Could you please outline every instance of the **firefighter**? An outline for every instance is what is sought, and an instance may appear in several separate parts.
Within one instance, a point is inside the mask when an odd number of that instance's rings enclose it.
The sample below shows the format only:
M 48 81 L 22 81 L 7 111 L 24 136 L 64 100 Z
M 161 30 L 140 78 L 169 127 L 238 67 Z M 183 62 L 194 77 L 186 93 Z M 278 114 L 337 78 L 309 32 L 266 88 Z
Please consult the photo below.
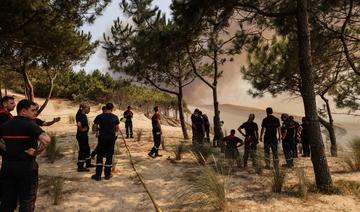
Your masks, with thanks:
M 114 106 L 112 103 L 107 103 L 105 112 L 99 115 L 95 118 L 93 128 L 93 132 L 98 135 L 97 155 L 96 160 L 96 172 L 91 178 L 98 181 L 101 180 L 101 177 L 104 166 L 105 179 L 108 180 L 112 177 L 111 170 L 112 166 L 112 162 L 114 151 L 115 142 L 119 133 L 119 126 L 120 122 L 118 117 L 112 113 Z M 106 158 L 105 165 L 103 164 L 103 160 L 104 156 Z
M 16 208 L 19 200 L 19 211 L 34 211 L 38 184 L 38 165 L 36 161 L 36 156 L 42 152 L 51 141 L 50 137 L 37 125 L 32 120 L 36 115 L 36 105 L 34 102 L 27 100 L 21 100 L 17 106 L 17 116 L 3 124 L 0 128 L 0 137 L 4 140 L 6 149 L 6 156 L 1 171 L 4 180 L 2 191 L 7 193 L 3 195 L 0 207 L 0 211 L 14 211 Z

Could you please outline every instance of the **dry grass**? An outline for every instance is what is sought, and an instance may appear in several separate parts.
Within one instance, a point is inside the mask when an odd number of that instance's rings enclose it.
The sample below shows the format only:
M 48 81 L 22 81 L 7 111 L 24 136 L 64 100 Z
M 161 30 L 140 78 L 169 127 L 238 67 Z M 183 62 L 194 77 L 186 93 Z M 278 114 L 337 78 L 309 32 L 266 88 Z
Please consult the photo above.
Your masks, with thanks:
M 51 195 L 53 198 L 53 204 L 56 205 L 60 204 L 61 200 L 63 197 L 63 193 L 64 193 L 63 189 L 64 185 L 64 181 L 65 181 L 63 177 L 59 176 L 54 176 L 49 179 L 49 180 Z
M 335 185 L 335 187 L 337 187 L 340 193 L 344 195 L 354 195 L 358 197 L 360 197 L 360 182 L 356 181 L 344 180 L 339 180 L 334 183 Z
M 144 130 L 142 129 L 137 129 L 135 132 L 136 136 L 136 140 L 137 142 L 141 141 L 142 137 L 144 134 Z
M 220 174 L 220 171 L 209 166 L 205 165 L 199 167 L 199 172 L 194 175 L 189 179 L 189 183 L 180 193 L 180 197 L 178 200 L 190 201 L 194 203 L 199 205 L 201 210 L 208 211 L 212 208 L 218 211 L 227 211 L 226 188 L 226 177 Z
M 69 115 L 68 118 L 69 124 L 73 124 L 72 125 L 76 123 L 76 120 L 74 116 L 73 115 Z
M 296 170 L 296 174 L 298 178 L 298 186 L 297 184 L 298 190 L 298 195 L 303 198 L 306 199 L 308 198 L 308 190 L 309 180 L 307 178 L 306 173 L 304 168 L 299 168 Z
M 272 180 L 272 192 L 279 193 L 283 192 L 282 191 L 283 186 L 285 181 L 286 173 L 279 168 L 278 166 L 274 166 Z
M 199 164 L 201 165 L 205 165 L 209 156 L 210 156 L 213 152 L 212 148 L 208 145 L 204 144 L 206 145 L 193 144 L 191 152 L 196 159 Z
M 360 138 L 356 138 L 352 140 L 349 145 L 349 150 L 346 156 L 345 157 L 345 161 L 344 161 L 348 167 L 351 171 L 360 171 Z
M 182 142 L 176 146 L 175 147 L 174 154 L 175 152 L 175 160 L 181 160 L 182 156 L 182 154 L 184 151 L 184 143 Z

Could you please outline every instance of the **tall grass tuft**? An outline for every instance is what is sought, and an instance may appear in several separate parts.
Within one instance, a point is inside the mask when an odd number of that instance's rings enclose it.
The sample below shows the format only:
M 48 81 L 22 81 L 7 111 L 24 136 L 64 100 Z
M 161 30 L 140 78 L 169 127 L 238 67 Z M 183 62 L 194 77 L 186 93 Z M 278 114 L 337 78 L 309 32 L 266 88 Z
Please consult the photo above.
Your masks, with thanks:
M 144 130 L 142 129 L 138 129 L 135 131 L 136 135 L 136 140 L 137 142 L 141 141 L 142 137 L 144 133 Z
M 275 164 L 273 171 L 272 188 L 272 192 L 279 193 L 281 193 L 285 180 L 286 173 L 280 170 L 279 166 L 276 166 Z
M 69 115 L 68 118 L 69 124 L 75 124 L 76 121 L 74 116 L 73 115 Z
M 345 162 L 351 171 L 360 171 L 360 138 L 354 138 L 350 143 L 349 148 L 349 152 L 347 156 L 345 158 Z
M 193 144 L 191 152 L 195 157 L 197 161 L 200 165 L 205 165 L 209 156 L 213 153 L 213 152 L 212 148 L 208 145 Z
M 182 159 L 182 154 L 184 151 L 184 145 L 182 141 L 181 143 L 176 146 L 174 151 L 175 155 L 175 160 L 177 160 L 177 161 Z
M 191 177 L 188 185 L 184 187 L 184 189 L 181 193 L 181 197 L 184 197 L 189 200 L 194 201 L 200 205 L 201 209 L 209 207 L 213 207 L 217 210 L 225 211 L 227 210 L 226 189 L 226 177 L 220 174 L 210 166 L 200 166 L 200 173 L 197 174 Z
M 299 168 L 298 170 L 297 168 L 296 174 L 298 178 L 298 192 L 299 196 L 305 199 L 307 199 L 308 195 L 308 181 L 305 170 L 304 168 Z
M 56 159 L 62 156 L 61 151 L 62 150 L 58 147 L 57 146 L 57 138 L 55 133 L 50 133 L 51 143 L 46 147 L 45 151 L 45 155 L 50 163 L 54 163 Z
M 60 176 L 55 176 L 51 178 L 50 179 L 51 191 L 53 198 L 53 203 L 54 205 L 58 205 L 60 203 L 63 196 L 63 192 L 64 178 Z
M 255 171 L 258 175 L 262 175 L 263 173 L 263 169 L 264 165 L 263 162 L 263 158 L 260 152 L 261 151 L 256 151 L 254 155 L 256 155 L 253 157 L 256 157 L 252 160 L 255 162 L 254 167 Z

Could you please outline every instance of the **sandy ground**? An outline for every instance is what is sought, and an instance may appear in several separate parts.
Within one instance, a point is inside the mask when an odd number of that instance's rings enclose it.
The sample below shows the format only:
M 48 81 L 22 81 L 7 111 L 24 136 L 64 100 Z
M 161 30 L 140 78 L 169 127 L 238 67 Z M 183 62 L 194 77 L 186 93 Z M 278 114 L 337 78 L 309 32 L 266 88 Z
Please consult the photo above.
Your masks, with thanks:
M 36 204 L 36 211 L 150 211 L 154 211 L 152 204 L 131 166 L 121 138 L 117 140 L 118 153 L 115 160 L 116 164 L 113 178 L 108 181 L 104 179 L 98 182 L 89 178 L 96 170 L 86 173 L 80 173 L 76 172 L 77 149 L 75 136 L 76 128 L 75 123 L 71 123 L 72 117 L 76 114 L 77 106 L 70 102 L 59 100 L 52 100 L 40 118 L 50 121 L 55 116 L 61 116 L 63 120 L 52 126 L 43 128 L 48 132 L 56 133 L 59 147 L 64 156 L 49 164 L 44 156 L 39 156 L 38 161 L 40 165 L 40 177 L 38 196 Z M 140 128 L 144 132 L 139 142 L 134 139 L 126 140 L 130 148 L 137 168 L 157 202 L 163 211 L 198 211 L 199 207 L 197 203 L 187 199 L 179 199 L 179 193 L 189 182 L 189 176 L 199 174 L 199 169 L 190 153 L 185 153 L 182 160 L 175 163 L 167 158 L 174 158 L 174 147 L 183 140 L 180 128 L 175 127 L 163 126 L 165 141 L 165 150 L 161 150 L 162 157 L 154 159 L 148 157 L 147 153 L 152 148 L 151 127 L 151 121 L 140 113 L 135 111 L 134 120 L 135 139 Z M 295 195 L 294 188 L 298 181 L 296 175 L 296 169 L 288 170 L 284 191 L 280 194 L 271 193 L 271 172 L 266 170 L 263 175 L 257 175 L 252 167 L 244 168 L 234 167 L 227 177 L 227 199 L 229 211 L 341 211 L 360 211 L 359 195 L 323 195 L 312 191 L 306 200 Z M 334 182 L 342 179 L 360 182 L 360 173 L 347 172 L 341 158 L 328 158 Z M 53 206 L 53 196 L 49 179 L 55 176 L 61 176 L 64 180 L 61 203 Z M 310 159 L 299 158 L 296 162 L 296 167 L 303 167 L 310 182 L 314 183 L 314 178 Z M 91 124 L 95 116 L 100 113 L 100 106 L 93 106 L 91 112 L 88 116 Z M 91 134 L 90 139 L 90 144 L 93 149 L 97 142 L 95 137 Z M 204 211 L 219 211 L 208 206 Z M 121 115 L 123 111 L 117 110 L 116 114 Z M 281 161 L 284 155 L 280 155 Z M 190 145 L 190 141 L 186 145 Z

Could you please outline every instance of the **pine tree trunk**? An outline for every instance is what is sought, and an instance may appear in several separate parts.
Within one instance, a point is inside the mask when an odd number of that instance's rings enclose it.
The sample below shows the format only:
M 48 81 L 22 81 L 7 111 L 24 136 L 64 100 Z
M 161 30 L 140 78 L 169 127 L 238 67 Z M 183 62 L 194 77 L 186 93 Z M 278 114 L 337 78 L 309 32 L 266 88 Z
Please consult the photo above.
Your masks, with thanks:
M 217 54 L 217 50 L 214 50 L 214 71 L 213 88 L 212 87 L 213 95 L 214 113 L 214 130 L 217 135 L 219 140 L 222 140 L 222 136 L 220 124 L 220 115 L 218 98 L 217 93 L 217 88 L 218 70 L 218 66 L 217 59 L 218 55 Z M 214 40 L 213 42 L 215 42 Z
M 311 61 L 310 33 L 308 27 L 307 0 L 297 0 L 297 30 L 299 50 L 299 60 L 300 72 L 302 84 L 302 88 L 301 92 L 304 104 L 305 112 L 305 117 L 309 124 L 309 137 L 312 138 L 310 142 L 311 148 L 311 158 L 313 165 L 317 187 L 320 189 L 329 189 L 332 185 L 332 181 L 325 153 L 325 150 L 321 135 L 319 120 L 317 115 L 317 111 L 314 88 L 314 80 Z
M 337 152 L 336 137 L 335 133 L 334 126 L 328 122 L 324 119 L 320 117 L 319 118 L 320 123 L 328 130 L 326 131 L 328 131 L 331 144 L 330 153 L 331 151 L 331 156 L 336 157 L 337 157 Z
M 52 95 L 53 90 L 54 86 L 54 82 L 57 76 L 56 73 L 53 78 L 50 74 L 49 72 L 48 75 L 50 83 L 50 89 L 47 96 L 45 101 L 40 108 L 37 113 L 37 115 L 41 115 L 39 114 L 44 110 L 48 103 Z
M 185 122 L 185 120 L 183 108 L 183 94 L 181 80 L 179 80 L 179 94 L 177 95 L 178 99 L 178 107 L 180 119 L 181 126 L 183 134 L 184 139 L 189 139 Z
M 31 101 L 34 101 L 34 96 L 35 98 L 33 86 L 28 75 L 26 68 L 26 65 L 25 62 L 21 70 L 21 74 L 22 74 L 25 86 L 25 94 L 27 99 Z

